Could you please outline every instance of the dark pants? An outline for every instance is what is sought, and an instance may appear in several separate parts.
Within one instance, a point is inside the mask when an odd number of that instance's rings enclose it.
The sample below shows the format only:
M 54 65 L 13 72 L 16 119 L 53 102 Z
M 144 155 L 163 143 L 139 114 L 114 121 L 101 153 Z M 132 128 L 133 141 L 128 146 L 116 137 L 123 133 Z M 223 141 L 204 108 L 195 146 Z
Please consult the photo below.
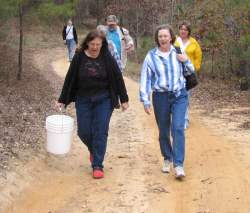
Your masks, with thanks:
M 104 94 L 98 95 L 91 97 L 77 97 L 75 105 L 76 107 L 77 120 L 78 130 L 78 135 L 82 141 L 88 148 L 89 152 L 93 154 L 93 159 L 92 168 L 103 168 L 103 162 L 106 151 L 108 132 L 109 128 L 109 124 L 113 109 L 109 95 L 109 93 Z
M 187 91 L 183 89 L 177 98 L 174 93 L 170 92 L 153 92 L 153 101 L 154 111 L 157 123 L 159 130 L 159 138 L 161 153 L 165 160 L 173 161 L 174 166 L 183 166 L 184 159 L 185 153 L 185 136 L 184 131 L 185 117 L 185 113 L 187 109 L 188 102 L 188 98 Z M 171 129 L 172 142 L 171 144 L 170 135 L 170 131 Z

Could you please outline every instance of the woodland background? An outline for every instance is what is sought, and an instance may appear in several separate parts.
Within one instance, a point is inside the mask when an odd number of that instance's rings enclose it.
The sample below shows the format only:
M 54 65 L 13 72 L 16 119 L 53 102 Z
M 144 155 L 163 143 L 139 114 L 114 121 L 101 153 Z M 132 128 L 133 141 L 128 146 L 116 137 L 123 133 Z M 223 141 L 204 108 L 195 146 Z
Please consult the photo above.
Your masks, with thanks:
M 250 0 L 244 0 L 156 0 L 152 1 L 146 0 L 1 0 L 0 9 L 0 42 L 6 41 L 10 43 L 19 44 L 19 39 L 11 34 L 8 29 L 11 29 L 10 24 L 15 24 L 18 29 L 21 21 L 21 26 L 24 37 L 24 47 L 28 43 L 29 37 L 28 33 L 32 28 L 40 26 L 48 32 L 54 35 L 61 36 L 61 30 L 63 25 L 68 18 L 72 18 L 74 23 L 79 31 L 94 28 L 96 25 L 105 23 L 105 17 L 109 14 L 114 14 L 118 16 L 120 20 L 120 24 L 128 29 L 133 37 L 137 47 L 135 61 L 140 63 L 144 57 L 146 52 L 154 45 L 153 40 L 153 33 L 157 25 L 167 23 L 172 25 L 177 33 L 178 22 L 182 20 L 189 20 L 192 25 L 192 35 L 199 40 L 204 53 L 202 71 L 204 75 L 226 79 L 241 79 L 240 83 L 243 89 L 248 87 L 250 82 L 250 21 Z M 12 20 L 16 17 L 16 23 Z

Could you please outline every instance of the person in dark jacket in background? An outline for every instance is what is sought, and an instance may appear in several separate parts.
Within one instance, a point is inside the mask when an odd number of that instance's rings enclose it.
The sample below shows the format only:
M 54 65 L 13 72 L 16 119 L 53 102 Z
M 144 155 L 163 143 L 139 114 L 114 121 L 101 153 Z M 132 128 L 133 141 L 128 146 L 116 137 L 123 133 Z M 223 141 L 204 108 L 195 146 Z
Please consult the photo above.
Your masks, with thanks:
M 72 22 L 69 18 L 67 25 L 63 27 L 62 35 L 64 42 L 67 46 L 68 52 L 68 56 L 69 62 L 71 62 L 75 52 L 76 46 L 78 43 L 78 39 L 75 27 L 72 23 Z
M 108 45 L 106 40 L 97 30 L 88 33 L 81 46 L 74 56 L 67 73 L 61 94 L 57 104 L 58 107 L 65 107 L 74 100 L 76 110 L 78 131 L 78 135 L 82 141 L 87 147 L 90 153 L 90 160 L 93 170 L 93 178 L 104 178 L 103 165 L 104 158 L 106 151 L 107 139 L 110 119 L 114 108 L 118 108 L 121 107 L 124 112 L 128 107 L 128 97 L 123 77 L 115 60 L 111 55 L 108 49 Z

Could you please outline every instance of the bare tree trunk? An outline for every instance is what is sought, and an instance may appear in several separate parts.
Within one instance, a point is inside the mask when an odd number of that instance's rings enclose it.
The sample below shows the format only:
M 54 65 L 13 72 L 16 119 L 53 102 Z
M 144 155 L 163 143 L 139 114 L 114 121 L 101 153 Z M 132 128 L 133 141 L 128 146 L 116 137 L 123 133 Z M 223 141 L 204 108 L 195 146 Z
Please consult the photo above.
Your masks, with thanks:
M 230 49 L 229 58 L 230 68 L 231 74 L 234 74 L 233 63 L 232 54 Z
M 211 74 L 213 78 L 214 70 L 214 58 L 215 52 L 213 48 L 212 51 L 212 63 L 211 61 L 212 65 Z
M 97 25 L 101 24 L 100 23 L 101 18 L 100 15 L 101 10 L 100 9 L 100 2 L 101 1 L 97 0 L 96 1 L 97 7 L 96 5 L 97 9 Z
M 175 0 L 171 0 L 171 12 L 170 17 L 171 15 L 170 19 L 170 23 L 172 26 L 174 15 L 174 10 L 175 4 Z
M 136 6 L 136 12 L 135 10 L 136 14 L 136 27 L 134 40 L 135 44 L 135 48 L 134 52 L 135 54 L 136 62 L 139 63 L 137 51 L 138 46 L 139 32 L 139 15 L 140 5 L 138 2 Z
M 17 80 L 21 80 L 22 68 L 22 63 L 23 41 L 23 11 L 22 2 L 20 2 L 19 5 L 19 34 L 20 32 L 19 36 L 20 40 L 19 38 L 19 54 L 18 67 Z
M 139 29 L 139 13 L 138 15 L 140 7 L 139 3 L 137 3 L 136 7 L 137 5 L 136 12 L 136 28 L 135 32 L 136 30 L 135 35 L 135 47 L 137 50 L 138 45 L 138 41 Z

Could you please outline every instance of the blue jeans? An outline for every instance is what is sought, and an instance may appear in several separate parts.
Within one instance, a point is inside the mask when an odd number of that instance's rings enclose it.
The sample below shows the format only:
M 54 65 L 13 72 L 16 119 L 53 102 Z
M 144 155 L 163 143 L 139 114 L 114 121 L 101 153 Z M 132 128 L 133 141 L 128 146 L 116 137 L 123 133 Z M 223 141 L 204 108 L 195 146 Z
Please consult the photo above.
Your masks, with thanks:
M 72 60 L 75 52 L 76 44 L 74 39 L 68 39 L 70 40 L 66 40 L 66 43 L 68 51 L 68 56 L 70 63 Z
M 173 161 L 174 167 L 179 166 L 183 166 L 184 159 L 185 153 L 185 135 L 184 131 L 185 113 L 187 108 L 188 102 L 188 97 L 187 90 L 183 89 L 177 98 L 174 93 L 170 92 L 153 92 L 153 103 L 155 116 L 159 131 L 159 138 L 161 153 L 165 160 Z M 172 144 L 170 138 L 170 131 L 171 129 Z
M 78 135 L 83 143 L 86 145 L 89 151 L 93 155 L 93 159 L 92 166 L 94 168 L 103 168 L 103 164 L 104 158 L 106 151 L 108 132 L 109 128 L 109 124 L 113 109 L 110 97 L 108 91 L 104 94 L 98 95 L 91 97 L 77 97 L 75 105 L 76 107 L 77 122 L 78 130 Z
M 188 104 L 187 109 L 185 115 L 185 123 L 184 127 L 185 129 L 189 127 L 189 104 L 191 95 L 191 91 L 189 91 L 191 90 L 187 91 L 188 95 Z

